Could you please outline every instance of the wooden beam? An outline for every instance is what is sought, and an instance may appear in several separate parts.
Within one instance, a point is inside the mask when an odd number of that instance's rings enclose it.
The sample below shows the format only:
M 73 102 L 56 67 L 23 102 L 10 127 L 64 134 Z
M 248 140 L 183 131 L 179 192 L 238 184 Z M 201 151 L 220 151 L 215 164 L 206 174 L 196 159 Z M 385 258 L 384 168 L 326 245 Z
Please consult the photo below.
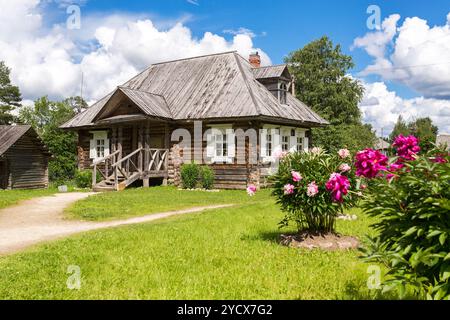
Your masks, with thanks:
M 123 156 L 123 127 L 120 126 L 118 129 L 118 135 L 117 150 L 121 151 L 119 153 L 118 160 L 121 160 Z

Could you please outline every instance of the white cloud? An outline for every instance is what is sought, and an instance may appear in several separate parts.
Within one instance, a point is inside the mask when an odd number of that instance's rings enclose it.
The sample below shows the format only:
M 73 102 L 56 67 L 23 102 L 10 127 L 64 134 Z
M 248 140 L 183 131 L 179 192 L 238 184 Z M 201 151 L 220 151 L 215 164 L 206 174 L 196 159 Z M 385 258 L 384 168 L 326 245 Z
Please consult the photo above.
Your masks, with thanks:
M 388 135 L 392 130 L 396 122 L 400 114 L 405 120 L 410 121 L 422 117 L 430 117 L 435 124 L 439 127 L 440 132 L 450 132 L 450 101 L 438 99 L 421 97 L 409 99 L 404 99 L 398 96 L 395 91 L 390 91 L 384 82 L 377 82 L 373 83 L 364 83 L 366 90 L 365 96 L 360 106 L 363 116 L 364 121 L 371 124 L 380 136 L 382 128 L 384 135 Z
M 359 75 L 364 76 L 371 74 L 378 74 L 385 80 L 392 80 L 407 86 L 426 97 L 435 98 L 450 98 L 450 13 L 448 13 L 446 25 L 429 27 L 427 21 L 416 17 L 406 18 L 401 26 L 397 27 L 401 17 L 395 13 L 384 20 L 381 30 L 368 33 L 362 37 L 355 39 L 353 48 L 362 48 L 375 60 Z
M 12 79 L 20 88 L 25 99 L 34 99 L 43 95 L 48 95 L 52 98 L 58 99 L 80 94 L 81 72 L 83 72 L 85 83 L 84 90 L 86 99 L 92 101 L 100 98 L 113 89 L 127 80 L 152 63 L 225 51 L 236 50 L 245 57 L 253 51 L 260 51 L 263 64 L 271 64 L 270 59 L 260 48 L 254 48 L 252 37 L 245 33 L 238 33 L 230 40 L 207 31 L 201 38 L 194 37 L 190 29 L 181 22 L 175 23 L 166 28 L 156 25 L 151 18 L 117 14 L 99 17 L 82 16 L 82 30 L 67 30 L 64 25 L 45 26 L 43 22 L 45 14 L 41 9 L 39 0 L 0 0 L 0 60 L 4 60 L 8 66 L 12 68 Z
M 241 27 L 237 29 L 229 29 L 223 30 L 223 33 L 228 34 L 235 35 L 242 34 L 250 36 L 252 38 L 256 36 L 256 34 L 251 30 L 247 28 Z
M 199 4 L 198 0 L 186 0 L 187 2 L 194 5 L 199 6 Z

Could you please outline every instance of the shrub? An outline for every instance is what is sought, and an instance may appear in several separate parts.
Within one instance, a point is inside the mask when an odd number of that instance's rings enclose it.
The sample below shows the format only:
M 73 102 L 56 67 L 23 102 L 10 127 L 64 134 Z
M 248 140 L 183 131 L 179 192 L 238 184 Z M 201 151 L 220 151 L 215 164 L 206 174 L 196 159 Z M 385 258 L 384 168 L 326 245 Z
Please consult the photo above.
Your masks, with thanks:
M 207 166 L 203 166 L 200 171 L 200 183 L 203 188 L 207 190 L 211 190 L 213 187 L 215 178 L 215 174 L 213 169 L 211 167 Z
M 77 170 L 74 178 L 76 186 L 79 188 L 90 188 L 92 185 L 92 171 L 86 170 Z M 98 181 L 98 176 L 97 179 Z
M 316 148 L 309 152 L 294 153 L 286 156 L 281 160 L 278 171 L 274 177 L 274 189 L 273 193 L 286 215 L 280 225 L 285 227 L 291 222 L 295 222 L 299 231 L 306 231 L 314 233 L 322 233 L 335 232 L 335 222 L 337 215 L 345 209 L 354 205 L 360 194 L 355 192 L 358 184 L 351 165 L 351 158 L 348 150 L 342 150 L 338 153 L 332 155 Z
M 362 206 L 368 214 L 378 218 L 379 222 L 373 226 L 379 233 L 377 237 L 370 239 L 369 249 L 364 249 L 366 261 L 385 263 L 389 270 L 388 275 L 382 285 L 384 291 L 397 289 L 402 298 L 409 291 L 422 298 L 442 299 L 450 297 L 450 162 L 450 158 L 447 152 L 436 150 L 421 156 L 413 155 L 418 149 L 413 147 L 418 141 L 413 141 L 402 148 L 397 146 L 397 153 L 399 157 L 392 160 L 391 171 L 386 177 L 374 179 L 369 189 L 370 193 Z M 406 152 L 407 147 L 414 152 Z
M 188 189 L 192 189 L 196 188 L 199 176 L 200 170 L 199 165 L 195 164 L 196 163 L 192 163 L 190 164 L 183 164 L 181 168 L 181 177 L 183 188 Z

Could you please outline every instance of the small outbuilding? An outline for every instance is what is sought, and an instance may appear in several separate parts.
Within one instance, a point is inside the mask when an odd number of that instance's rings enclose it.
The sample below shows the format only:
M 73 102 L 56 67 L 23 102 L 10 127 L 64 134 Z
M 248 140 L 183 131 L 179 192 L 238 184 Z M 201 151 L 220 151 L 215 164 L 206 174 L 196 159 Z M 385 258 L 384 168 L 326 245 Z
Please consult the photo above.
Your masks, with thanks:
M 449 152 L 450 150 L 450 134 L 441 134 L 437 136 L 437 138 L 436 145 L 440 147 L 445 147 Z
M 47 148 L 32 127 L 27 125 L 18 125 L 14 126 L 0 125 L 0 189 L 28 189 L 47 188 L 49 183 L 48 174 L 48 162 L 50 154 Z

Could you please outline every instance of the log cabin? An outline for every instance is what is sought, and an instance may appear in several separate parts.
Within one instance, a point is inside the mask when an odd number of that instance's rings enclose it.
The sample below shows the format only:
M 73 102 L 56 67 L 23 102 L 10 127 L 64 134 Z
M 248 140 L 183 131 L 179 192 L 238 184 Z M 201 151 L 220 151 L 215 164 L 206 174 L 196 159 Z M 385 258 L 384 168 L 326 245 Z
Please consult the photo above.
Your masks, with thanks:
M 50 153 L 37 134 L 30 126 L 26 125 L 9 126 L 5 125 L 0 125 L 0 189 L 28 189 L 47 188 L 49 183 L 48 174 L 48 161 L 50 157 Z
M 76 131 L 78 135 L 78 169 L 92 169 L 94 190 L 122 190 L 138 181 L 147 186 L 155 181 L 164 184 L 180 185 L 180 168 L 183 162 L 193 161 L 213 167 L 216 175 L 215 187 L 221 189 L 245 189 L 250 183 L 263 188 L 270 173 L 269 168 L 277 150 L 289 152 L 308 150 L 310 139 L 310 128 L 328 125 L 329 123 L 296 98 L 294 81 L 286 65 L 266 66 L 262 68 L 259 53 L 252 53 L 249 59 L 244 58 L 236 52 L 227 52 L 154 64 L 64 124 L 63 129 Z M 244 137 L 244 143 L 237 143 L 236 133 L 240 130 L 247 132 L 254 129 L 256 138 Z M 97 182 L 97 175 L 101 175 L 101 181 Z M 180 134 L 180 130 L 188 135 Z

